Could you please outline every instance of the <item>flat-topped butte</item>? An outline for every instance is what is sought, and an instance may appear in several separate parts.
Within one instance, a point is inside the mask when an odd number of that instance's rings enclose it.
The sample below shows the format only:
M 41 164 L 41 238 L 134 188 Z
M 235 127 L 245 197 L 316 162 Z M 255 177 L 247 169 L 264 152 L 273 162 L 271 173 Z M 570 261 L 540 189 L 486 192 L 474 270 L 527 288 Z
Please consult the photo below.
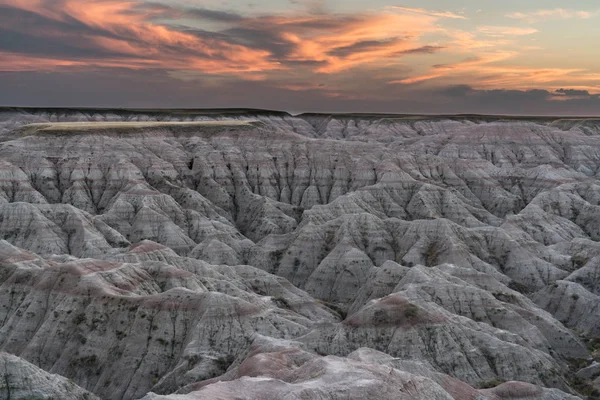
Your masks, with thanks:
M 123 131 L 134 131 L 142 129 L 165 128 L 228 128 L 251 127 L 259 121 L 255 120 L 236 120 L 216 121 L 133 121 L 129 122 L 119 121 L 105 121 L 65 122 L 35 123 L 24 125 L 18 129 L 22 135 L 29 135 L 42 133 L 61 134 L 87 133 L 91 131 L 110 131 L 114 133 L 123 133 Z

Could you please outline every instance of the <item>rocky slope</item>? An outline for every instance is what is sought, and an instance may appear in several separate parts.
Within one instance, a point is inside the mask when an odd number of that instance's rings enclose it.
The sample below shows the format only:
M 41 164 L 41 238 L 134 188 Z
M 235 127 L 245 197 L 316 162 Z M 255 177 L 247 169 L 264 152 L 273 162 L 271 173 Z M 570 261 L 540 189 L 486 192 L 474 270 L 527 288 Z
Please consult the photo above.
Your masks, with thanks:
M 299 115 L 256 110 L 170 111 L 15 109 L 0 110 L 0 345 L 7 378 L 0 387 L 3 398 L 58 398 L 72 379 L 71 398 L 144 399 L 281 399 L 546 399 L 599 398 L 599 370 L 591 363 L 600 356 L 600 121 L 588 119 L 512 118 L 471 116 L 425 117 L 378 115 Z

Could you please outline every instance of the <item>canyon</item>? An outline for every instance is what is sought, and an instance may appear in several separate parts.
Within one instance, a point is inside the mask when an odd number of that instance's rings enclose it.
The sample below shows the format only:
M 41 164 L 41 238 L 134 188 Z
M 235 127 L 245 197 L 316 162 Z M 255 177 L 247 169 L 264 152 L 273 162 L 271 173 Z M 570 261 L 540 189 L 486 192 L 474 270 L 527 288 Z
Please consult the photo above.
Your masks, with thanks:
M 600 119 L 463 115 L 292 114 L 263 110 L 156 110 L 0 108 L 0 399 L 328 399 L 537 400 L 600 399 Z

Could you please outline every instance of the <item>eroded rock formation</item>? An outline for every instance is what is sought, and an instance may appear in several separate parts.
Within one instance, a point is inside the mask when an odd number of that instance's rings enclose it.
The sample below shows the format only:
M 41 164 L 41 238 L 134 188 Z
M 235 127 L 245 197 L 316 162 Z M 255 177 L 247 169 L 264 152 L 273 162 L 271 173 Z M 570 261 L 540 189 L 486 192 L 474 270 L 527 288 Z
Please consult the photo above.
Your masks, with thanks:
M 133 399 L 283 399 L 537 399 L 597 398 L 598 374 L 593 359 L 600 360 L 600 121 L 581 119 L 462 117 L 419 117 L 348 115 L 300 115 L 246 110 L 237 112 L 3 109 L 0 113 L 0 344 L 6 378 L 0 392 L 5 397 Z

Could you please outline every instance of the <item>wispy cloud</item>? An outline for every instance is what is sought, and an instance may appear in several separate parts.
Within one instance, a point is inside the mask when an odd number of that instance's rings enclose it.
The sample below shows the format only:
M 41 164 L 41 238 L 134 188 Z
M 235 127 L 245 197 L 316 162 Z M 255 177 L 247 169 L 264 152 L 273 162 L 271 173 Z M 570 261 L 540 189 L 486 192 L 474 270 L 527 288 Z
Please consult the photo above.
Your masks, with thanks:
M 515 12 L 505 15 L 509 18 L 523 20 L 532 23 L 546 20 L 561 19 L 588 19 L 596 16 L 600 14 L 600 10 L 587 11 L 585 10 L 577 10 L 558 8 L 553 9 L 544 9 L 528 12 Z
M 533 28 L 528 27 L 526 28 L 522 27 L 500 26 L 481 26 L 477 28 L 478 32 L 486 36 L 495 37 L 518 36 L 525 36 L 533 34 L 538 32 L 538 30 Z
M 292 46 L 291 50 L 286 58 L 287 61 L 320 63 L 313 71 L 320 73 L 334 73 L 365 64 L 371 64 L 384 61 L 388 62 L 421 49 L 431 52 L 441 49 L 441 46 L 426 46 L 418 41 L 419 36 L 436 30 L 435 19 L 427 16 L 416 18 L 405 15 L 392 13 L 359 16 L 331 16 L 326 18 L 320 17 L 312 19 L 303 18 L 299 19 L 277 18 L 270 19 L 270 24 L 274 26 L 280 38 Z
M 483 66 L 497 62 L 507 60 L 515 56 L 515 52 L 496 52 L 494 53 L 486 54 L 481 56 L 473 57 L 457 63 L 451 64 L 442 64 L 434 65 L 430 72 L 422 75 L 391 81 L 388 83 L 395 84 L 413 84 L 453 75 L 457 75 L 473 71 L 478 71 Z
M 263 87 L 270 93 L 288 92 L 294 96 L 319 94 L 328 98 L 394 100 L 399 93 L 417 92 L 458 83 L 467 84 L 477 90 L 507 89 L 514 90 L 544 89 L 553 93 L 561 88 L 599 93 L 600 74 L 568 64 L 548 65 L 531 57 L 524 61 L 524 55 L 535 50 L 532 41 L 545 47 L 542 28 L 523 23 L 513 26 L 491 25 L 478 26 L 462 14 L 453 11 L 391 6 L 365 11 L 334 12 L 326 7 L 327 2 L 297 0 L 294 9 L 280 12 L 222 9 L 216 0 L 0 0 L 0 72 L 88 73 L 95 71 L 119 70 L 134 74 L 163 77 L 166 81 L 212 88 Z M 597 12 L 555 9 L 511 14 L 511 18 L 532 22 L 553 18 L 592 18 Z M 577 97 L 573 92 L 557 92 L 552 96 L 562 99 Z
M 410 13 L 417 14 L 432 16 L 440 18 L 461 19 L 468 19 L 463 15 L 448 11 L 437 11 L 429 10 L 422 8 L 417 8 L 398 6 L 391 6 L 390 8 L 401 11 Z
M 471 58 L 456 63 L 435 65 L 428 73 L 389 82 L 391 84 L 413 85 L 434 80 L 441 80 L 446 83 L 453 80 L 470 81 L 472 86 L 482 89 L 488 89 L 501 88 L 515 90 L 528 90 L 532 88 L 557 88 L 565 82 L 569 82 L 573 85 L 587 83 L 589 89 L 599 93 L 600 88 L 590 86 L 595 82 L 600 82 L 600 74 L 590 73 L 583 69 L 573 68 L 543 68 L 525 67 L 517 65 L 509 65 L 505 63 L 518 56 L 517 52 L 498 51 Z
M 152 20 L 164 11 L 151 8 L 139 8 L 140 3 L 115 1 L 35 0 L 31 1 L 17 0 L 3 0 L 0 21 L 4 35 L 14 42 L 23 41 L 22 52 L 31 52 L 31 43 L 40 42 L 46 50 L 31 54 L 22 54 L 23 61 L 11 64 L 15 66 L 28 64 L 27 59 L 34 57 L 45 60 L 40 64 L 49 67 L 53 62 L 58 68 L 66 63 L 73 66 L 79 65 L 121 67 L 135 69 L 153 68 L 172 69 L 190 68 L 215 73 L 241 74 L 282 68 L 280 64 L 271 59 L 269 51 L 254 48 L 208 35 L 201 37 L 185 31 L 180 31 L 164 25 L 153 24 Z M 17 48 L 11 48 L 13 62 L 18 56 Z
M 282 14 L 244 15 L 225 11 L 131 0 L 0 0 L 0 25 L 13 42 L 23 41 L 24 53 L 19 61 L 19 45 L 0 49 L 11 54 L 9 61 L 0 62 L 0 68 L 14 69 L 32 64 L 29 60 L 35 58 L 43 60 L 44 68 L 81 65 L 195 71 L 204 74 L 230 74 L 254 80 L 258 75 L 275 71 L 305 69 L 316 73 L 331 74 L 367 64 L 398 62 L 401 57 L 416 53 L 431 54 L 444 48 L 436 43 L 423 43 L 418 40 L 424 33 L 437 31 L 437 22 L 442 15 L 420 12 L 409 15 L 403 10 L 347 14 L 308 11 Z M 218 23 L 218 27 L 211 30 L 198 29 L 208 22 Z M 33 47 L 41 49 L 31 54 Z

